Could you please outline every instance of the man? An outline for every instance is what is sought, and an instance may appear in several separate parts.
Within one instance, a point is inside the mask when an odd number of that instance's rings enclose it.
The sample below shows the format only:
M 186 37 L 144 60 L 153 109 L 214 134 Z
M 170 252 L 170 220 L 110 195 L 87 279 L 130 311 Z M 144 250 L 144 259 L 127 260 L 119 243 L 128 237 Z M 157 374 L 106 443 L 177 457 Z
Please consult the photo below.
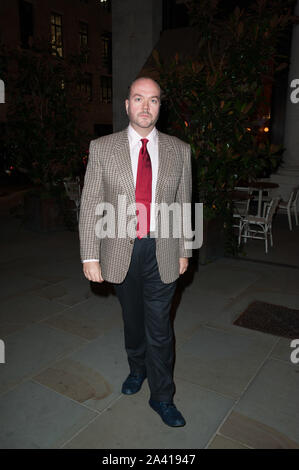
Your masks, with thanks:
M 178 224 L 182 227 L 181 218 L 170 219 L 153 205 L 165 205 L 189 203 L 191 198 L 191 154 L 189 145 L 176 138 L 157 131 L 155 125 L 159 116 L 161 94 L 160 85 L 150 78 L 142 77 L 132 83 L 125 104 L 130 123 L 127 129 L 92 141 L 82 196 L 79 227 L 83 268 L 86 278 L 94 282 L 108 281 L 113 284 L 123 312 L 125 342 L 130 372 L 122 387 L 122 393 L 130 395 L 138 392 L 147 376 L 151 393 L 149 404 L 168 426 L 184 426 L 185 420 L 172 401 L 175 390 L 173 379 L 173 335 L 169 315 L 177 278 L 187 270 L 191 249 L 186 249 L 183 229 L 178 237 L 173 236 Z M 119 195 L 125 198 L 125 208 L 121 211 L 108 211 L 107 220 L 108 224 L 114 215 L 117 231 L 113 236 L 99 237 L 99 219 L 96 208 L 99 203 L 108 203 L 119 209 Z M 122 231 L 132 218 L 131 206 L 137 209 L 133 214 L 135 222 L 133 236 Z M 169 227 L 169 236 L 165 236 L 160 230 Z

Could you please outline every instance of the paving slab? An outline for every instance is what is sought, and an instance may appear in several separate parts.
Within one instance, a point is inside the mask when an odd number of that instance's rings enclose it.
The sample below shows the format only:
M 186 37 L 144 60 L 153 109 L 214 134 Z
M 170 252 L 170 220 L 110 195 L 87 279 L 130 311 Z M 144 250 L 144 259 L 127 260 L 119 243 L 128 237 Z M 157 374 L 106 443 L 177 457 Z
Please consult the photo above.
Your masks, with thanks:
M 53 365 L 34 377 L 34 381 L 44 385 L 73 400 L 84 404 L 99 403 L 103 404 L 103 400 L 111 394 L 112 392 L 110 385 L 99 372 L 87 367 L 79 362 L 68 358 L 67 358 L 53 364 Z
M 0 321 L 0 336 L 3 340 L 8 335 L 17 331 L 33 323 L 41 321 L 54 315 L 68 308 L 58 303 L 34 295 L 34 291 L 32 294 L 17 295 L 7 300 L 1 302 Z
M 221 427 L 219 433 L 229 439 L 236 440 L 249 448 L 260 449 L 299 449 L 299 444 L 286 436 L 278 430 L 271 426 L 266 425 L 259 419 L 253 419 L 239 412 L 233 411 Z
M 10 271 L 5 271 L 5 276 L 3 270 L 0 278 L 0 301 L 9 299 L 15 296 L 26 294 L 40 289 L 49 285 L 49 283 L 45 281 L 31 278 L 20 273 L 19 271 L 12 270 Z
M 266 361 L 234 409 L 236 413 L 255 422 L 255 426 L 251 426 L 252 432 L 247 434 L 247 443 L 255 448 L 270 448 L 270 443 L 274 441 L 274 446 L 281 445 L 295 445 L 299 446 L 299 413 L 298 400 L 299 378 L 299 366 L 272 358 Z M 262 426 L 267 426 L 267 437 L 256 441 L 254 429 L 258 427 L 260 422 Z M 219 431 L 225 435 L 229 435 L 223 429 Z M 288 444 L 283 444 L 283 437 Z M 277 442 L 278 437 L 276 433 L 279 433 L 279 442 Z M 244 439 L 242 442 L 246 443 Z
M 231 298 L 235 297 L 249 286 L 259 279 L 260 274 L 243 269 L 241 265 L 238 267 L 226 266 L 216 262 L 214 264 L 208 265 L 204 271 L 204 275 L 198 277 L 196 283 L 198 297 L 200 298 L 201 293 L 209 292 L 215 294 L 219 294 L 226 298 Z
M 211 442 L 206 448 L 207 449 L 248 449 L 250 448 L 234 440 L 221 435 L 217 434 Z
M 201 327 L 179 350 L 176 356 L 175 377 L 184 379 L 220 393 L 226 395 L 237 398 L 241 394 L 255 375 L 265 359 L 272 349 L 276 341 L 270 335 L 260 336 L 247 336 L 229 332 L 224 330 Z
M 117 299 L 109 298 L 98 298 L 93 295 L 85 301 L 84 301 L 79 304 L 65 310 L 61 313 L 46 319 L 43 323 L 73 334 L 80 336 L 88 340 L 92 340 L 106 333 L 117 325 L 121 326 L 123 323 L 120 306 Z
M 233 400 L 213 392 L 208 391 L 198 386 L 178 379 L 176 385 L 175 404 L 184 416 L 187 424 L 183 427 L 177 428 L 172 428 L 164 424 L 159 415 L 148 406 L 149 392 L 148 387 L 144 386 L 138 394 L 131 396 L 123 396 L 76 436 L 64 445 L 63 448 L 120 449 L 186 449 L 203 448 L 208 442 L 212 435 L 232 406 Z
M 279 339 L 276 345 L 272 351 L 270 357 L 274 359 L 278 359 L 286 362 L 289 364 L 292 362 L 291 357 L 291 353 L 295 354 L 295 349 L 297 349 L 296 355 L 297 365 L 299 361 L 299 337 L 296 341 L 296 342 L 295 346 L 291 345 L 292 341 L 291 339 L 285 338 L 279 338 Z
M 86 343 L 86 340 L 77 336 L 40 324 L 32 324 L 21 330 L 8 336 L 5 342 L 5 364 L 1 364 L 0 393 L 3 393 L 39 372 L 53 362 L 75 350 Z
M 77 351 L 68 355 L 67 361 L 52 363 L 49 367 L 42 371 L 43 373 L 34 379 L 39 380 L 45 385 L 59 391 L 67 396 L 76 396 L 80 397 L 80 402 L 89 407 L 97 411 L 101 411 L 107 407 L 113 401 L 120 396 L 122 384 L 129 372 L 129 368 L 124 345 L 123 328 L 119 327 L 115 327 L 96 339 L 87 343 Z
M 65 280 L 53 285 L 48 286 L 42 289 L 36 290 L 35 294 L 43 298 L 50 300 L 54 300 L 64 305 L 68 306 L 72 306 L 89 298 L 92 294 L 88 283 L 83 279 L 69 278 Z
M 235 331 L 241 334 L 254 334 L 255 331 L 257 335 L 264 334 L 258 331 L 247 328 L 244 328 L 233 324 L 236 319 L 244 312 L 251 303 L 257 300 L 274 304 L 285 306 L 289 308 L 298 309 L 299 305 L 299 296 L 294 294 L 288 294 L 279 292 L 259 291 L 255 290 L 250 287 L 237 297 L 224 302 L 222 310 L 216 315 L 212 316 L 206 323 L 207 326 L 224 328 L 229 331 Z M 279 336 L 275 336 L 278 340 Z
M 0 448 L 5 449 L 46 449 L 57 448 L 97 416 L 95 412 L 63 396 L 36 383 L 29 381 L 2 396 L 0 402 Z

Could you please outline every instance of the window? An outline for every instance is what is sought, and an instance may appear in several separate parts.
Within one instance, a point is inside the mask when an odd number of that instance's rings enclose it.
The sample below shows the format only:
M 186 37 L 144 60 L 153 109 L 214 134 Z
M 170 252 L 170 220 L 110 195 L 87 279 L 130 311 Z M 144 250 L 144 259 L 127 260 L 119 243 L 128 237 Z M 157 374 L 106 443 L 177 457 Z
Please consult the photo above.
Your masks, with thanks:
M 84 49 L 85 48 L 88 46 L 88 24 L 83 22 L 80 22 L 79 27 L 79 33 L 80 47 Z
M 100 99 L 102 103 L 111 103 L 112 101 L 112 78 L 107 76 L 102 76 L 101 79 L 101 90 Z
M 108 68 L 108 73 L 111 74 L 112 72 L 112 37 L 111 33 L 107 32 L 103 34 L 101 38 L 102 42 L 102 62 L 104 66 Z
M 87 100 L 90 101 L 92 101 L 92 74 L 86 72 L 85 77 L 80 83 L 79 86 L 79 90 L 85 95 Z
M 32 39 L 34 30 L 33 17 L 33 5 L 28 2 L 23 0 L 19 0 L 19 16 L 20 30 L 20 34 L 21 46 L 24 48 L 28 48 L 30 44 L 30 39 Z
M 80 50 L 82 57 L 82 62 L 87 64 L 89 62 L 88 43 L 88 24 L 80 21 L 79 26 L 79 36 Z
M 62 31 L 62 16 L 58 14 L 52 12 L 51 17 L 51 32 L 52 54 L 54 55 L 58 55 L 59 57 L 63 57 L 63 52 Z

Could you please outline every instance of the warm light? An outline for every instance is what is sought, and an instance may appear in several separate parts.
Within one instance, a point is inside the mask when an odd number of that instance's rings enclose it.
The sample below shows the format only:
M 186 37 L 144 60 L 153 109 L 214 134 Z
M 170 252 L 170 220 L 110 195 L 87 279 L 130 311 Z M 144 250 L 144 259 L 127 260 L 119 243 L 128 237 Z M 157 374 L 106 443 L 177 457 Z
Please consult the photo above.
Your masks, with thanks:
M 269 132 L 269 128 L 268 127 L 264 127 L 264 132 L 267 132 L 265 133 Z
M 184 121 L 186 127 L 188 127 L 188 122 L 186 121 Z
M 252 130 L 250 129 L 252 128 L 248 127 L 245 129 L 249 132 Z

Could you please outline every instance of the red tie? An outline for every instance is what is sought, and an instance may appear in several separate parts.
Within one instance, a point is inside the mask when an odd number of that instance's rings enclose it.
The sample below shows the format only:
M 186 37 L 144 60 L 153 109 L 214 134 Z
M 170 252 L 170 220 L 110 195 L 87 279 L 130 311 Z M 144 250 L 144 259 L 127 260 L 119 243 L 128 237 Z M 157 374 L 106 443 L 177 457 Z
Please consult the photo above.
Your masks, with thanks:
M 135 195 L 137 210 L 137 237 L 140 239 L 150 231 L 150 207 L 152 195 L 152 173 L 151 162 L 149 154 L 146 146 L 149 139 L 141 139 L 142 145 L 139 154 L 137 174 L 136 184 Z M 142 207 L 138 206 L 138 204 L 142 204 Z

